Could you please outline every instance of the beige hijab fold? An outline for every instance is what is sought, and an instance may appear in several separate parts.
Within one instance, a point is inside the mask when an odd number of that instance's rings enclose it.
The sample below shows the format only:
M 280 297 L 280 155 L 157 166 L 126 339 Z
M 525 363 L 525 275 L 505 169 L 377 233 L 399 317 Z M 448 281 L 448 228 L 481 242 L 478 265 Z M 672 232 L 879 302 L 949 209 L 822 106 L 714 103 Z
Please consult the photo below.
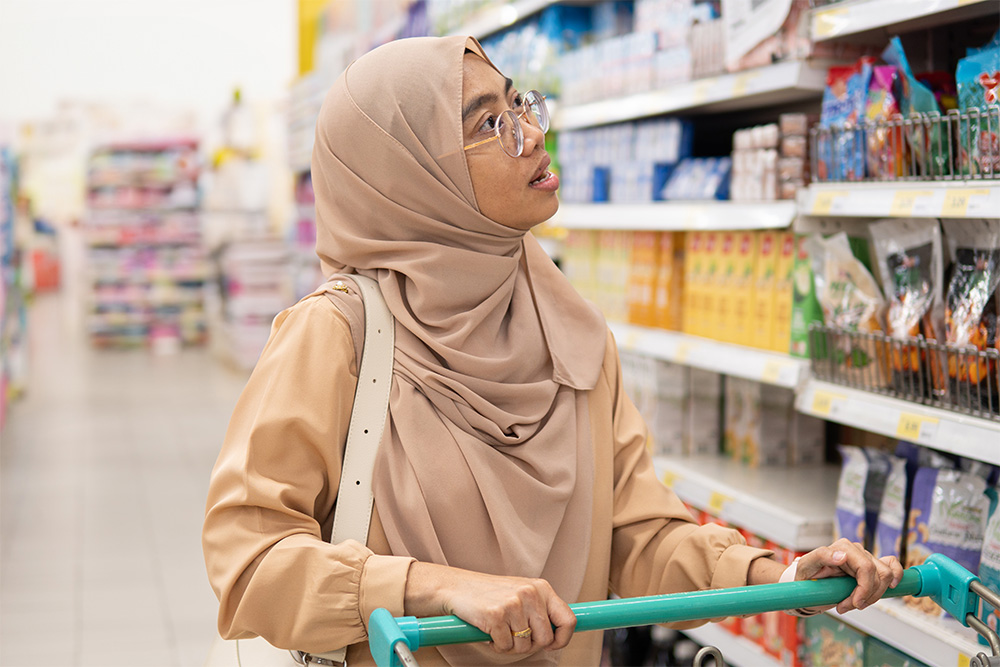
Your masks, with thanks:
M 577 294 L 530 234 L 500 225 L 479 213 L 464 153 L 461 117 L 463 58 L 466 47 L 487 58 L 474 38 L 453 37 L 404 39 L 376 49 L 353 63 L 335 83 L 320 112 L 312 165 L 318 224 L 317 251 L 326 275 L 355 272 L 377 279 L 396 322 L 396 347 L 389 425 L 375 464 L 374 498 L 393 552 L 426 561 L 492 573 L 546 578 L 566 600 L 575 600 L 583 578 L 591 526 L 593 465 L 586 392 L 596 386 L 603 360 L 606 331 L 603 317 Z M 456 647 L 446 654 L 451 662 L 484 661 L 494 653 Z

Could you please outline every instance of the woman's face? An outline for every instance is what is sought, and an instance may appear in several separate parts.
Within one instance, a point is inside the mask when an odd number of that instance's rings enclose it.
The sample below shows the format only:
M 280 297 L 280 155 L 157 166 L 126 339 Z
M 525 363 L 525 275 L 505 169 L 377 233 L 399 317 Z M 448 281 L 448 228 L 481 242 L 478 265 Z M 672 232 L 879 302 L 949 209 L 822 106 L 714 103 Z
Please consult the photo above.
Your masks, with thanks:
M 539 128 L 525 119 L 519 121 L 525 138 L 522 154 L 515 159 L 507 155 L 496 140 L 468 149 L 466 155 L 472 183 L 481 214 L 505 226 L 526 231 L 551 217 L 558 208 L 557 190 L 559 185 L 558 177 L 547 170 L 551 160 L 544 147 L 544 135 Z M 463 91 L 463 133 L 466 146 L 495 136 L 493 128 L 501 113 L 520 105 L 520 93 L 500 74 L 484 60 L 475 54 L 466 54 L 464 58 Z

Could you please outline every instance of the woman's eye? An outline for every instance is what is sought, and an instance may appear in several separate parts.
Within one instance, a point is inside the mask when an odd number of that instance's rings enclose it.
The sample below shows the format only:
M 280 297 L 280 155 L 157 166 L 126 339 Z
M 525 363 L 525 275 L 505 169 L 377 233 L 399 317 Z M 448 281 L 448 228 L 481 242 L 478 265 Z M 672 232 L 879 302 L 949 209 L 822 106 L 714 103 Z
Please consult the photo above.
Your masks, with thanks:
M 484 122 L 480 127 L 479 131 L 483 133 L 492 133 L 495 127 L 497 122 L 495 117 L 491 115 Z
M 523 106 L 523 98 L 520 94 L 516 94 L 513 100 L 513 106 L 514 110 L 519 109 Z

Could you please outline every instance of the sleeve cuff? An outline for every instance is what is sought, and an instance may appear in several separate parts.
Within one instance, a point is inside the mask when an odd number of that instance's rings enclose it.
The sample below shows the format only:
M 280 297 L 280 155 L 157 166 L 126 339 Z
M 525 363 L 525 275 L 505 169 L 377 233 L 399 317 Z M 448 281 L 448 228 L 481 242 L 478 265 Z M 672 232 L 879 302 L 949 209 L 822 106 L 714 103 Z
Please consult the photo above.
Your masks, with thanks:
M 376 608 L 385 608 L 394 616 L 404 616 L 404 596 L 408 570 L 414 559 L 409 557 L 380 555 L 373 554 L 365 561 L 360 584 L 359 604 L 363 622 L 367 631 L 368 621 L 371 614 Z
M 715 589 L 747 586 L 749 563 L 758 558 L 773 556 L 773 551 L 751 547 L 744 544 L 734 544 L 725 549 L 716 566 L 712 577 L 711 588 Z

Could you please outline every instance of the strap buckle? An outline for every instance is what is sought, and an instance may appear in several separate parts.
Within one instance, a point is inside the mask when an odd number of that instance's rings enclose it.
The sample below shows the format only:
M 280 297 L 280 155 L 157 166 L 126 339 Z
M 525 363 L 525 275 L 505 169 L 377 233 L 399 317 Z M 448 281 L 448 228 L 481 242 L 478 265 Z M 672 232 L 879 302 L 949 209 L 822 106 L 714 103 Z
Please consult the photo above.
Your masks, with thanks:
M 335 661 L 319 656 L 296 650 L 291 650 L 290 652 L 295 662 L 298 664 L 306 666 L 311 665 L 318 665 L 322 667 L 346 667 L 346 660 L 342 661 Z

